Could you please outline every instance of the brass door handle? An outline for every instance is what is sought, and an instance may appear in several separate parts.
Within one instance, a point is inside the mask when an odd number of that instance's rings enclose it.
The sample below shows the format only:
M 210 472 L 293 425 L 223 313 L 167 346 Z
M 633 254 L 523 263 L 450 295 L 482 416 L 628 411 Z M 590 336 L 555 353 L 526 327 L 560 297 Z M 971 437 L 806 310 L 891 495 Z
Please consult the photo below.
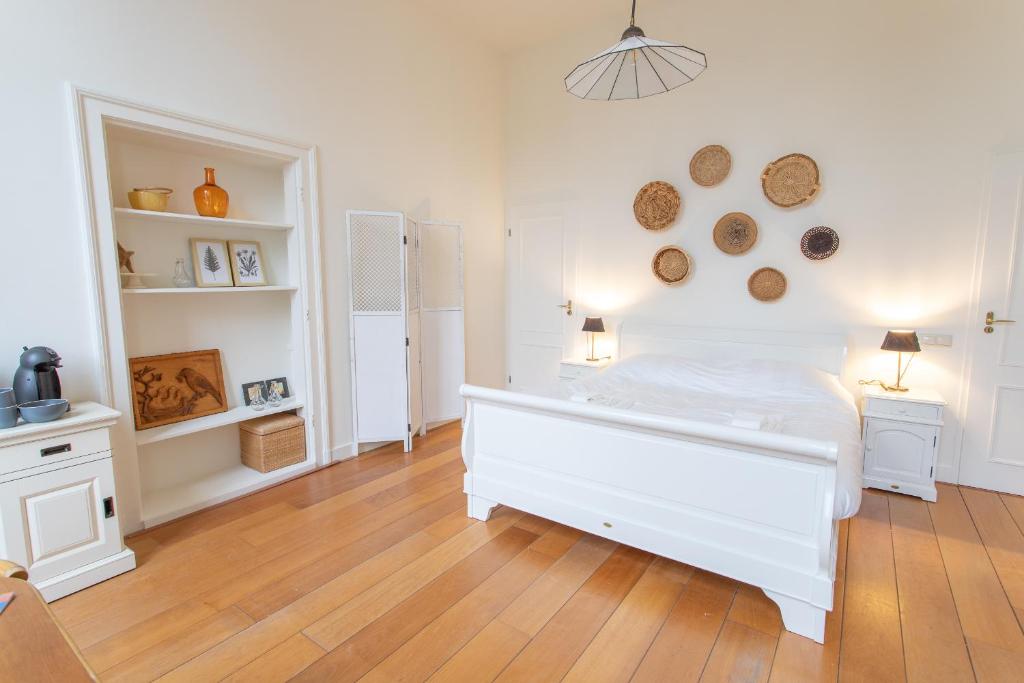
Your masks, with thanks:
M 982 330 L 987 334 L 992 334 L 994 330 L 993 324 L 998 324 L 1015 323 L 1015 320 L 1005 319 L 996 319 L 993 311 L 989 311 L 986 313 L 985 326 Z
M 557 306 L 566 310 L 566 315 L 572 316 L 573 312 L 573 302 L 570 298 L 566 304 L 560 304 Z
M 1000 323 L 1015 323 L 1015 320 L 1003 319 L 996 319 L 993 311 L 989 311 L 986 315 L 985 324 L 990 325 Z

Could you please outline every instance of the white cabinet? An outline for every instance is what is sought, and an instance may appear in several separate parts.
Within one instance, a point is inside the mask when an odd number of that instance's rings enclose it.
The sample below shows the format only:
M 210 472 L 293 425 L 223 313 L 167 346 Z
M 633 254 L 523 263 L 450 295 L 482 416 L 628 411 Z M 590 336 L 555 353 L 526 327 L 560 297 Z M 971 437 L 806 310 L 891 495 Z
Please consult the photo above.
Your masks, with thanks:
M 568 384 L 573 381 L 591 376 L 609 364 L 609 359 L 601 359 L 594 361 L 590 361 L 579 359 L 563 359 L 559 365 L 559 381 L 563 384 Z
M 24 425 L 0 432 L 0 556 L 27 567 L 31 583 L 50 601 L 135 567 L 134 553 L 124 548 L 118 521 L 108 429 L 120 414 L 97 404 L 83 403 L 61 420 L 46 424 Z
M 864 486 L 914 495 L 930 501 L 936 501 L 935 467 L 941 433 L 943 402 L 939 395 L 929 390 L 914 390 L 902 393 L 891 393 L 871 385 L 864 390 L 864 421 L 863 430 L 864 452 Z

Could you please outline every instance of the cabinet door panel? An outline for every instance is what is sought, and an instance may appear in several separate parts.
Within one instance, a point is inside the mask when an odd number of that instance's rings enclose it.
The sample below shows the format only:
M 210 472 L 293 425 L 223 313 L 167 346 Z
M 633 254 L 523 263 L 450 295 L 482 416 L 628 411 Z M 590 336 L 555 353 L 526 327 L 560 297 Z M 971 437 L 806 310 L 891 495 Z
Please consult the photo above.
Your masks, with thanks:
M 867 451 L 865 462 L 866 474 L 908 482 L 926 482 L 930 480 L 937 429 L 931 426 L 875 419 L 870 419 L 865 431 L 865 444 Z
M 110 459 L 105 459 L 16 480 L 0 486 L 0 515 L 3 521 L 4 543 L 7 557 L 24 565 L 33 581 L 44 580 L 116 553 L 122 548 L 116 517 L 105 518 L 104 498 L 113 495 L 113 479 Z

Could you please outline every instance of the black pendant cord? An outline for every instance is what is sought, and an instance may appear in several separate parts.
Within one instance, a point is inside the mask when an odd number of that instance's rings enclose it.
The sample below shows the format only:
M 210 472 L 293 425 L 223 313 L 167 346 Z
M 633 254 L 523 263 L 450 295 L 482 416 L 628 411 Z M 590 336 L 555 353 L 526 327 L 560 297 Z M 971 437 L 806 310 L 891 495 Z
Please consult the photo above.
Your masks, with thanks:
M 635 18 L 636 0 L 632 0 L 632 7 L 631 12 L 630 27 L 635 26 Z

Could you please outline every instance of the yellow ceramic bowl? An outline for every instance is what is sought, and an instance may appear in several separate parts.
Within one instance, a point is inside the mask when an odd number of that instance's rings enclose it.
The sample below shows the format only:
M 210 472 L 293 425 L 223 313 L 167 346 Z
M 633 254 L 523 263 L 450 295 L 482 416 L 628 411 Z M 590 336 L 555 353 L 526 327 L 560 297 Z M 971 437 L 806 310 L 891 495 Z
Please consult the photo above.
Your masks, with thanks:
M 169 197 L 174 191 L 168 188 L 151 187 L 147 188 L 136 188 L 128 193 L 129 203 L 133 209 L 162 212 L 166 211 Z

